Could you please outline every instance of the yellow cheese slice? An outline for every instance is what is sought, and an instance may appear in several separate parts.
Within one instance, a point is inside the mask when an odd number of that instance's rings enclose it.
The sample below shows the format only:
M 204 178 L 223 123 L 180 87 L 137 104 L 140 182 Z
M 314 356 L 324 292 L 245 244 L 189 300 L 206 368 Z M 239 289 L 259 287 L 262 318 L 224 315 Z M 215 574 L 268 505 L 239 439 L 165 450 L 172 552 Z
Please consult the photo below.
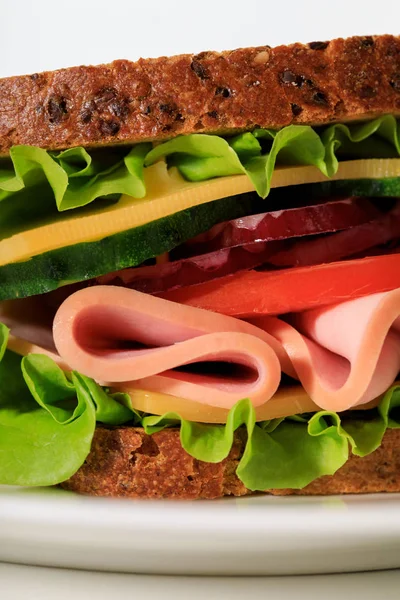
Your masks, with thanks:
M 53 352 L 42 347 L 20 338 L 16 337 L 12 335 L 9 335 L 7 346 L 7 349 L 20 355 L 25 356 L 29 354 L 42 354 L 47 356 L 59 365 L 62 370 L 66 371 L 70 370 L 69 369 L 68 365 L 63 361 L 59 355 Z
M 132 407 L 139 411 L 155 415 L 162 415 L 168 412 L 178 413 L 183 419 L 203 423 L 226 423 L 229 410 L 208 405 L 166 394 L 136 388 L 132 382 L 112 384 L 111 391 L 123 392 L 129 394 L 132 402 Z M 294 385 L 280 388 L 273 397 L 264 404 L 256 408 L 256 420 L 261 421 L 321 410 L 312 400 L 301 385 Z M 8 349 L 23 356 L 32 353 L 45 354 L 51 358 L 65 371 L 69 370 L 67 366 L 58 355 L 14 336 L 9 336 Z M 375 407 L 379 403 L 380 397 L 370 403 L 356 407 L 357 411 Z
M 131 398 L 133 407 L 138 410 L 149 414 L 160 415 L 170 412 L 177 412 L 184 420 L 206 423 L 226 423 L 229 410 L 157 392 L 151 392 L 133 387 L 128 382 L 114 386 L 115 390 L 128 393 Z M 261 421 L 321 410 L 310 398 L 300 384 L 288 387 L 282 387 L 264 404 L 256 408 L 256 420 Z
M 133 409 L 155 415 L 162 415 L 168 412 L 177 412 L 184 420 L 206 423 L 226 423 L 229 410 L 161 393 L 137 389 L 128 383 L 114 385 L 113 390 L 128 393 L 131 397 Z M 264 404 L 255 408 L 257 421 L 262 421 L 322 410 L 312 400 L 301 385 L 283 386 Z M 355 408 L 359 410 L 364 410 L 372 408 L 378 405 L 380 397 L 368 403 Z
M 189 208 L 218 199 L 255 190 L 247 175 L 240 175 L 218 178 L 202 182 L 189 182 L 184 180 L 175 168 L 168 171 L 165 162 L 161 161 L 145 170 L 145 177 L 147 193 L 145 198 L 137 199 L 127 196 L 122 196 L 119 202 L 105 209 L 89 209 L 84 214 L 74 215 L 74 211 L 60 214 L 56 221 L 21 232 L 0 241 L 0 266 L 13 262 L 22 261 L 51 250 L 84 242 L 94 241 L 136 227 Z M 400 159 L 366 159 L 340 163 L 338 171 L 331 179 L 354 179 L 367 178 L 371 179 L 400 176 Z M 298 166 L 294 167 L 279 167 L 273 172 L 271 187 L 279 187 L 326 181 L 326 177 L 314 166 Z

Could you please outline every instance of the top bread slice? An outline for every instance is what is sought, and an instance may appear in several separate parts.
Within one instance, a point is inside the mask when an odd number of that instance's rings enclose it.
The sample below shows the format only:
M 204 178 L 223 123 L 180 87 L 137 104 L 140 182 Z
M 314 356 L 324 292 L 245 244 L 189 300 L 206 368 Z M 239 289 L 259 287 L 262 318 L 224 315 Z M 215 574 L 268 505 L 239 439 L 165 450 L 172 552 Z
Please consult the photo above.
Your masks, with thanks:
M 279 128 L 293 123 L 314 125 L 363 119 L 384 113 L 400 114 L 400 37 L 382 35 L 333 40 L 329 42 L 316 42 L 272 48 L 265 46 L 221 52 L 203 52 L 199 54 L 140 60 L 136 62 L 120 60 L 107 65 L 74 67 L 51 72 L 0 79 L 0 153 L 5 155 L 14 144 L 34 145 L 53 150 L 81 145 L 89 147 L 114 144 L 161 140 L 182 134 L 199 133 L 231 133 L 260 127 Z

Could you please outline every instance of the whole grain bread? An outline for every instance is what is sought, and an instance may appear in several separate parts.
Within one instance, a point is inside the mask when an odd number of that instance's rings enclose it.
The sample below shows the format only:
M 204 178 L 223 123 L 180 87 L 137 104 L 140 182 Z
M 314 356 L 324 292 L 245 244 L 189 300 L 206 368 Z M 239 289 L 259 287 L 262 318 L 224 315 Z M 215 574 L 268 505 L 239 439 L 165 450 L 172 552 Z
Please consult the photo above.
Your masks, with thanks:
M 244 437 L 241 429 L 236 432 L 233 447 L 227 459 L 217 464 L 206 463 L 196 460 L 182 449 L 178 429 L 166 429 L 150 436 L 141 428 L 124 427 L 110 428 L 98 427 L 95 433 L 91 451 L 85 463 L 73 477 L 62 484 L 63 488 L 89 495 L 140 498 L 213 499 L 225 496 L 242 496 L 252 494 L 236 476 L 236 468 L 244 450 Z M 352 455 L 344 466 L 333 475 L 319 478 L 301 490 L 267 490 L 270 494 L 279 495 L 295 494 L 308 495 L 319 495 L 347 493 L 400 492 L 400 430 L 387 430 L 380 448 L 363 459 Z
M 141 59 L 136 62 L 120 60 L 107 65 L 74 67 L 51 72 L 0 79 L 0 153 L 5 154 L 13 144 L 37 145 L 49 149 L 59 149 L 79 145 L 90 146 L 166 139 L 180 134 L 201 133 L 228 133 L 262 127 L 278 128 L 291 124 L 314 124 L 361 119 L 382 113 L 400 114 L 400 37 L 384 35 L 338 39 L 328 42 L 315 42 L 272 48 L 265 46 L 221 52 L 206 52 L 153 59 Z

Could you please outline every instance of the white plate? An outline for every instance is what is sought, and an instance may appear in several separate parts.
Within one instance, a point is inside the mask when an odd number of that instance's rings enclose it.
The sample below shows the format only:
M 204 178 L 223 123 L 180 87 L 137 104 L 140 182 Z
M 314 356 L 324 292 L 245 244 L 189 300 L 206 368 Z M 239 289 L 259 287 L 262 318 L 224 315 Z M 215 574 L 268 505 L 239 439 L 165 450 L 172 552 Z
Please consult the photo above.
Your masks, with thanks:
M 142 573 L 174 574 L 263 575 L 328 573 L 400 567 L 400 495 L 387 495 L 313 498 L 279 497 L 258 497 L 212 501 L 180 502 L 115 500 L 82 497 L 57 489 L 32 489 L 0 487 L 0 561 L 40 565 Z
M 302 600 L 399 600 L 400 570 L 391 570 L 345 574 L 284 576 L 270 577 L 222 577 L 150 575 L 111 573 L 39 567 L 0 563 L 0 589 L 2 600 L 87 600 L 92 598 L 96 600 L 124 599 L 129 600 Z

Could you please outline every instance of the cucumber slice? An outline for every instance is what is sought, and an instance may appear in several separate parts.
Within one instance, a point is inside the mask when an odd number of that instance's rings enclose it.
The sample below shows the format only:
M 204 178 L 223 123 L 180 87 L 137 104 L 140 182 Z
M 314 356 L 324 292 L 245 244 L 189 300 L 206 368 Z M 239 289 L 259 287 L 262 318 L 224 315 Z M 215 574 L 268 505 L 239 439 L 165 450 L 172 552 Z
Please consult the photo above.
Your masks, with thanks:
M 272 203 L 275 207 L 281 203 L 288 204 L 289 198 L 293 198 L 293 204 L 298 205 L 308 204 L 312 201 L 325 197 L 344 196 L 375 197 L 400 197 L 400 176 L 380 179 L 361 179 L 339 180 L 328 180 L 321 182 L 310 184 L 304 184 L 272 189 L 267 200 L 268 204 Z
M 214 225 L 223 221 L 258 213 L 309 204 L 323 197 L 337 196 L 400 197 L 400 177 L 379 179 L 332 180 L 316 183 L 298 185 L 272 189 L 267 200 L 262 200 L 253 192 L 232 196 L 190 208 L 141 226 L 92 242 L 82 243 L 58 249 L 33 257 L 27 261 L 11 263 L 0 267 L 0 300 L 19 298 L 44 293 L 66 284 L 90 279 L 111 272 L 138 265 L 147 260 L 171 250 L 185 241 L 208 230 Z
M 185 241 L 208 230 L 214 225 L 223 221 L 265 211 L 267 205 L 254 192 L 250 192 L 199 205 L 132 229 L 127 230 L 93 242 L 82 243 L 58 249 L 33 257 L 27 261 L 16 262 L 0 267 L 0 300 L 18 298 L 45 293 L 63 285 L 78 281 L 82 281 L 111 272 L 136 265 L 171 250 Z

